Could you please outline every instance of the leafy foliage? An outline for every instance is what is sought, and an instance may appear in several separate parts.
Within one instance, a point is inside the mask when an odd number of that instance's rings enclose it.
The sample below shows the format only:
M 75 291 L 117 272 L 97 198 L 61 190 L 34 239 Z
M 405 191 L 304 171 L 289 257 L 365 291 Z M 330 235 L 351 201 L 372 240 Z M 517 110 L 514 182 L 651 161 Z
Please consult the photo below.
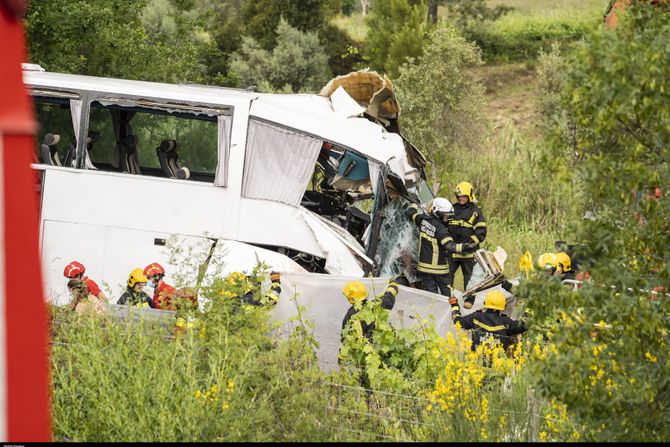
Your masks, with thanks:
M 481 146 L 483 131 L 483 122 L 481 112 L 483 105 L 483 85 L 469 75 L 467 70 L 482 63 L 479 51 L 473 44 L 469 43 L 452 28 L 440 27 L 432 32 L 424 54 L 401 67 L 397 85 L 397 92 L 399 101 L 403 108 L 401 122 L 410 140 L 427 152 L 431 167 L 431 177 L 434 190 L 439 191 L 440 187 L 437 177 L 437 168 L 450 169 L 455 161 L 451 156 L 454 150 L 459 147 L 475 150 Z
M 655 287 L 662 291 L 670 288 L 667 246 L 670 218 L 666 192 L 670 179 L 667 165 L 670 145 L 668 79 L 664 74 L 670 69 L 670 50 L 663 36 L 670 32 L 670 16 L 648 7 L 637 6 L 614 31 L 604 29 L 595 33 L 567 57 L 562 103 L 576 124 L 576 142 L 584 158 L 579 167 L 580 178 L 596 215 L 596 219 L 575 222 L 576 237 L 585 245 L 578 255 L 588 262 L 594 283 L 575 292 L 563 289 L 558 283 L 530 281 L 524 292 L 538 319 L 560 317 L 550 335 L 558 350 L 538 366 L 539 387 L 545 395 L 565 404 L 583 427 L 586 438 L 594 440 L 667 440 L 668 394 L 668 308 L 670 301 L 662 294 L 655 298 L 650 291 Z M 653 194 L 659 185 L 664 193 L 659 199 Z M 571 377 L 569 384 L 559 377 Z
M 421 55 L 426 38 L 427 27 L 425 22 L 426 12 L 426 5 L 422 2 L 414 2 L 410 0 L 378 0 L 373 3 L 372 9 L 366 18 L 368 26 L 368 32 L 366 36 L 365 50 L 366 58 L 370 63 L 373 69 L 380 70 L 393 79 L 398 78 L 400 66 L 409 58 L 415 58 Z
M 161 28 L 165 33 L 149 36 L 142 23 L 142 15 L 148 0 L 130 2 L 123 0 L 72 0 L 57 0 L 48 2 L 31 2 L 27 13 L 26 24 L 31 61 L 51 71 L 118 77 L 133 79 L 173 82 L 198 79 L 201 74 L 201 68 L 198 64 L 198 49 L 194 41 L 181 35 L 179 39 L 167 32 L 171 27 Z M 172 24 L 175 33 L 179 32 L 181 21 L 173 19 Z M 176 10 L 172 17 L 179 17 Z
M 332 0 L 262 0 L 242 3 L 241 19 L 245 26 L 246 33 L 259 43 L 261 47 L 268 51 L 276 47 L 278 41 L 275 32 L 281 20 L 285 21 L 292 27 L 304 32 L 315 32 L 319 30 L 326 24 L 328 14 L 333 12 Z
M 282 19 L 277 27 L 277 45 L 271 53 L 263 49 L 259 43 L 250 37 L 244 37 L 240 50 L 232 55 L 231 70 L 238 74 L 244 85 L 256 85 L 261 91 L 274 91 L 297 92 L 306 90 L 317 91 L 328 81 L 327 57 L 319 43 L 318 36 L 314 33 L 304 33 L 292 27 Z

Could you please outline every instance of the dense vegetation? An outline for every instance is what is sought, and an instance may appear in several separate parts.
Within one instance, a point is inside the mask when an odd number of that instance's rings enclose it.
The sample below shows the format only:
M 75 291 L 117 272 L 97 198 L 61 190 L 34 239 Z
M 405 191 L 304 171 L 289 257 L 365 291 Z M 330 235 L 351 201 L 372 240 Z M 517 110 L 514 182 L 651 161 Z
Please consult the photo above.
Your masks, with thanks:
M 577 2 L 445 0 L 309 1 L 309 9 L 301 1 L 115 0 L 32 1 L 26 21 L 31 59 L 49 70 L 170 82 L 183 81 L 255 88 L 266 91 L 317 91 L 329 77 L 367 66 L 393 76 L 403 110 L 400 120 L 403 130 L 429 158 L 428 176 L 438 194 L 449 197 L 455 183 L 472 180 L 490 225 L 486 247 L 504 246 L 511 258 L 505 272 L 514 277 L 520 253 L 550 251 L 558 238 L 582 243 L 579 255 L 588 264 L 594 283 L 573 292 L 546 278 L 530 278 L 518 292 L 530 314 L 531 331 L 511 358 L 495 351 L 471 355 L 466 339 L 437 336 L 426 321 L 421 334 L 392 330 L 380 312 L 375 344 L 348 339 L 351 364 L 365 364 L 375 391 L 369 399 L 358 386 L 358 369 L 326 374 L 317 369 L 308 322 L 288 338 L 272 337 L 264 309 L 244 310 L 219 297 L 226 284 L 215 282 L 206 292 L 213 302 L 186 334 L 175 337 L 169 329 L 74 317 L 54 309 L 53 379 L 55 440 L 332 440 L 668 440 L 669 300 L 650 296 L 650 289 L 670 287 L 668 201 L 670 130 L 670 47 L 670 12 L 638 4 L 615 31 L 601 28 L 606 1 Z M 486 120 L 485 88 L 475 74 L 482 65 L 521 60 L 536 71 L 539 87 L 532 124 L 540 138 L 513 125 L 494 130 Z M 656 200 L 648 193 L 658 186 L 664 194 Z M 492 367 L 481 364 L 481 355 L 492 356 Z M 297 62 L 304 64 L 301 70 L 284 70 Z M 371 8 L 364 17 L 360 4 Z M 586 210 L 596 218 L 582 219 Z

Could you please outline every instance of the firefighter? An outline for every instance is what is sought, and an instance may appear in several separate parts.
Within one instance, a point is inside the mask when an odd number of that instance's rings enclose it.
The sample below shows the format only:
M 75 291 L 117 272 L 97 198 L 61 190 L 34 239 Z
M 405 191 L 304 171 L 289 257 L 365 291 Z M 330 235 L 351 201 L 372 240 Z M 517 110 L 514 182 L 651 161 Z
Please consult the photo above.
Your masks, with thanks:
M 572 270 L 571 259 L 567 253 L 563 252 L 558 252 L 560 253 L 556 253 L 556 259 L 557 265 L 556 274 L 560 275 L 562 280 L 575 280 L 576 271 Z
M 104 302 L 108 302 L 109 300 L 107 296 L 102 292 L 96 282 L 85 276 L 85 266 L 77 261 L 73 261 L 66 265 L 64 272 L 64 276 L 69 279 L 79 279 L 86 284 L 89 293 Z
M 550 276 L 554 276 L 556 274 L 558 267 L 558 261 L 556 253 L 543 253 L 538 259 L 538 266 L 539 270 L 544 272 Z
M 164 280 L 165 274 L 165 270 L 159 263 L 155 262 L 145 267 L 143 274 L 147 277 L 148 281 L 147 285 L 154 289 L 153 299 L 154 307 L 155 308 L 167 310 L 175 310 L 172 301 L 175 295 L 176 288 L 168 284 Z
M 486 293 L 484 307 L 468 315 L 461 316 L 458 301 L 454 296 L 448 301 L 451 305 L 453 324 L 459 324 L 464 329 L 468 329 L 473 330 L 472 335 L 472 348 L 473 352 L 489 336 L 499 340 L 507 353 L 513 344 L 517 334 L 524 333 L 527 329 L 522 320 L 514 320 L 503 313 L 506 303 L 506 299 L 503 293 L 497 289 Z
M 85 281 L 79 278 L 73 278 L 68 281 L 67 287 L 72 297 L 72 301 L 70 304 L 70 310 L 80 313 L 93 314 L 102 314 L 106 313 L 103 301 L 92 294 L 89 290 Z
M 241 272 L 233 272 L 228 275 L 225 280 L 234 290 L 223 290 L 222 295 L 228 297 L 239 297 L 243 306 L 251 306 L 274 305 L 278 302 L 281 291 L 281 273 L 273 271 L 270 274 L 271 286 L 266 294 L 262 296 L 258 296 L 255 289 L 252 278 Z
M 117 302 L 120 305 L 127 305 L 139 307 L 148 307 L 153 308 L 155 307 L 152 299 L 143 289 L 148 281 L 147 277 L 143 273 L 142 269 L 136 268 L 130 272 L 127 282 L 127 288 Z
M 454 216 L 448 220 L 447 227 L 449 232 L 452 236 L 456 244 L 463 244 L 470 243 L 475 245 L 474 250 L 460 253 L 456 252 L 452 253 L 448 258 L 450 270 L 450 284 L 452 286 L 456 271 L 459 267 L 462 269 L 463 279 L 463 289 L 467 291 L 467 286 L 472 274 L 475 262 L 473 253 L 478 249 L 480 244 L 485 240 L 487 233 L 487 224 L 481 209 L 476 205 L 477 201 L 472 184 L 468 182 L 460 182 L 455 189 L 455 194 L 457 201 L 454 205 Z
M 351 305 L 344 318 L 342 324 L 341 341 L 344 341 L 348 323 L 368 302 L 368 293 L 364 284 L 359 281 L 351 281 L 346 284 L 342 292 Z M 398 290 L 398 284 L 407 286 L 409 283 L 405 276 L 401 275 L 390 281 L 389 282 L 385 291 L 379 298 L 381 301 L 381 307 L 390 311 L 394 306 Z M 355 319 L 355 330 L 371 342 L 374 328 L 374 322 L 368 322 L 364 320 Z
M 453 215 L 453 206 L 446 198 L 434 198 L 429 208 L 429 214 L 425 214 L 416 204 L 411 204 L 407 210 L 407 214 L 410 218 L 419 228 L 419 250 L 416 270 L 423 289 L 435 293 L 439 293 L 445 296 L 451 296 L 451 281 L 450 266 L 448 260 L 449 253 L 472 253 L 477 246 L 472 242 L 456 243 L 445 226 L 447 222 Z

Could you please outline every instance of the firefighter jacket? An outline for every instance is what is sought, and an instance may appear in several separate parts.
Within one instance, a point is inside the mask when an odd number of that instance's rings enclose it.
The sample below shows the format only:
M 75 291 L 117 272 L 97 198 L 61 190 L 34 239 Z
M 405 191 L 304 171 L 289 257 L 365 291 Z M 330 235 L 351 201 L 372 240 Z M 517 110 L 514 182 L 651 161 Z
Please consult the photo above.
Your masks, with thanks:
M 95 296 L 96 298 L 100 295 L 101 291 L 101 290 L 96 282 L 89 278 L 89 277 L 86 276 L 82 278 L 82 282 L 84 282 L 90 293 L 91 294 Z
M 391 280 L 386 289 L 384 294 L 379 297 L 382 309 L 390 310 L 394 307 L 398 291 L 398 287 L 395 280 Z M 356 324 L 355 329 L 359 334 L 364 336 L 371 342 L 375 325 L 374 321 L 370 322 L 355 318 L 352 324 Z M 342 324 L 341 341 L 344 342 L 347 324 L 359 311 L 353 304 L 347 312 L 343 320 Z M 362 301 L 361 306 L 366 306 L 368 303 L 367 299 Z
M 455 244 L 453 239 L 445 226 L 435 217 L 430 216 L 420 210 L 417 205 L 413 204 L 407 209 L 407 215 L 419 228 L 419 249 L 417 265 L 417 271 L 428 274 L 443 275 L 450 274 L 449 265 L 447 259 L 447 253 L 455 252 L 460 253 L 463 251 L 463 244 Z
M 241 297 L 243 305 L 260 306 L 266 304 L 274 305 L 278 302 L 281 291 L 281 284 L 279 280 L 275 280 L 277 281 L 272 281 L 271 286 L 267 293 L 262 297 L 257 297 L 253 291 L 248 291 Z
M 122 295 L 117 302 L 117 304 L 122 305 L 127 305 L 141 307 L 147 307 L 155 308 L 152 298 L 147 294 L 143 291 L 135 291 L 131 288 L 127 287 L 126 291 Z
M 177 289 L 169 285 L 165 282 L 161 281 L 159 285 L 155 287 L 153 298 L 154 308 L 169 310 L 175 310 L 171 302 Z
M 461 316 L 459 304 L 457 302 L 451 306 L 452 314 L 452 319 L 455 324 L 459 322 L 462 328 L 473 330 L 472 337 L 472 349 L 475 350 L 487 337 L 492 336 L 500 341 L 505 350 L 514 342 L 514 336 L 527 330 L 522 320 L 514 320 L 508 316 L 497 310 L 487 309 L 481 309 L 465 316 Z
M 486 239 L 487 229 L 485 218 L 480 208 L 471 202 L 464 205 L 458 203 L 454 204 L 454 215 L 447 223 L 447 228 L 455 243 L 458 244 L 471 243 L 480 244 Z M 452 259 L 470 259 L 474 257 L 474 253 L 453 253 Z

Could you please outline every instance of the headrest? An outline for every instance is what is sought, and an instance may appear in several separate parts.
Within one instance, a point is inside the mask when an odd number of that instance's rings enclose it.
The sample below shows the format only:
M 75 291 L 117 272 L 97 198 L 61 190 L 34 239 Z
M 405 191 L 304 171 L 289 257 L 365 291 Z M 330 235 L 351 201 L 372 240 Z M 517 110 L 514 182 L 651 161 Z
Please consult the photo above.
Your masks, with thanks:
M 132 134 L 127 134 L 121 141 L 122 143 L 128 147 L 136 146 L 138 141 L 138 137 L 136 135 Z
M 51 146 L 59 143 L 60 139 L 60 135 L 56 134 L 48 133 L 44 136 L 44 144 Z
M 190 175 L 190 172 L 188 168 L 184 167 L 177 169 L 176 175 L 178 179 L 189 179 Z
M 174 151 L 177 149 L 178 143 L 174 140 L 163 140 L 160 145 L 159 148 L 160 151 L 166 153 Z
M 89 129 L 88 134 L 86 141 L 87 144 L 91 144 L 96 142 L 98 141 L 100 137 L 100 133 L 96 131 L 90 130 Z

